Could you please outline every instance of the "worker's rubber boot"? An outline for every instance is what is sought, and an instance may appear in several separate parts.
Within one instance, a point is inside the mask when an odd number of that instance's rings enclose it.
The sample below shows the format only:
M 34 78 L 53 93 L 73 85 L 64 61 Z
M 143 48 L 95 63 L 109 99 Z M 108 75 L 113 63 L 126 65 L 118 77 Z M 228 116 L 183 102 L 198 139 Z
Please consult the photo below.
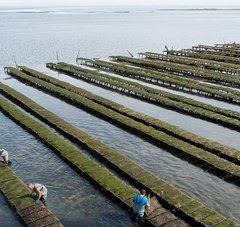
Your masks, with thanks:
M 9 161 L 8 160 L 7 165 L 11 166 L 13 164 L 11 163 L 13 162 Z
M 8 160 L 9 161 L 5 161 L 4 159 L 4 163 L 9 166 L 11 166 L 12 162 Z
M 40 200 L 44 205 L 46 208 L 47 206 L 46 200 L 42 197 L 41 196 Z

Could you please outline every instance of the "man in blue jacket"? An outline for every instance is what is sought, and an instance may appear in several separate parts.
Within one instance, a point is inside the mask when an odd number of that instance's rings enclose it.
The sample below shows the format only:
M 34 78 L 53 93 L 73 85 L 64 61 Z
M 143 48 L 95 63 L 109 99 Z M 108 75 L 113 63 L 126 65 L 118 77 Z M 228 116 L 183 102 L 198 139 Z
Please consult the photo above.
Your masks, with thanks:
M 140 194 L 136 194 L 133 199 L 133 214 L 132 219 L 137 222 L 140 223 L 143 221 L 144 214 L 145 212 L 145 208 L 146 210 L 150 209 L 150 202 L 148 198 L 146 196 L 146 191 L 143 189 L 141 189 L 139 193 Z

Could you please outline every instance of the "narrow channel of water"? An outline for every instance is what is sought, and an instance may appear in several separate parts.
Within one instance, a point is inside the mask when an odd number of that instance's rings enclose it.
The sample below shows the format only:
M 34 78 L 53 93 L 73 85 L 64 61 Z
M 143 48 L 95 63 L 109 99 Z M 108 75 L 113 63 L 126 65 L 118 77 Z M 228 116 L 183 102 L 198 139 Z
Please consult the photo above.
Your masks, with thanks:
M 44 72 L 60 80 L 70 83 L 74 85 L 85 89 L 93 93 L 116 102 L 137 111 L 159 119 L 180 127 L 191 132 L 207 138 L 213 140 L 217 141 L 228 146 L 230 146 L 240 150 L 240 137 L 239 132 L 227 128 L 220 125 L 179 113 L 172 110 L 170 110 L 133 98 L 108 90 L 68 76 L 63 74 L 59 74 L 54 72 L 50 70 L 45 70 Z
M 104 73 L 106 73 L 112 76 L 116 76 L 115 77 L 124 79 L 130 81 L 136 82 L 143 85 L 156 89 L 161 90 L 174 94 L 182 96 L 189 98 L 208 104 L 221 108 L 232 110 L 240 112 L 240 106 L 238 105 L 231 104 L 223 101 L 219 101 L 214 99 L 208 98 L 205 97 L 192 94 L 189 94 L 182 91 L 173 90 L 168 88 L 163 87 L 153 84 L 142 81 L 136 79 L 125 77 L 122 76 L 117 74 L 105 72 L 100 70 L 99 72 Z M 88 69 L 90 69 L 89 67 Z
M 23 227 L 23 226 L 18 219 L 13 210 L 11 210 L 4 197 L 0 192 L 0 226 L 7 227 Z
M 240 192 L 239 187 L 228 183 L 191 164 L 176 157 L 162 149 L 159 148 L 145 141 L 138 137 L 120 129 L 105 121 L 97 118 L 87 113 L 60 100 L 16 81 L 15 79 L 4 81 L 9 85 L 35 101 L 46 108 L 63 118 L 77 127 L 85 131 L 101 140 L 105 143 L 134 160 L 160 177 L 168 180 L 192 196 L 200 200 L 217 211 L 222 213 L 227 216 L 240 220 Z
M 13 162 L 12 168 L 20 178 L 26 182 L 40 182 L 47 186 L 49 193 L 48 203 L 49 209 L 53 211 L 61 220 L 65 226 L 113 226 L 116 222 L 120 226 L 132 226 L 128 214 L 117 205 L 102 194 L 64 162 L 58 157 L 48 148 L 35 138 L 0 112 L 0 125 L 1 131 L 0 136 L 1 146 L 9 151 L 10 158 Z M 5 210 L 0 209 L 0 220 L 7 224 L 4 227 L 9 223 L 14 225 L 9 225 L 10 226 L 19 226 L 14 224 L 15 222 L 15 217 L 13 217 Z M 1 218 L 2 216 L 11 219 L 5 221 Z M 2 201 L 0 196 L 0 206 Z

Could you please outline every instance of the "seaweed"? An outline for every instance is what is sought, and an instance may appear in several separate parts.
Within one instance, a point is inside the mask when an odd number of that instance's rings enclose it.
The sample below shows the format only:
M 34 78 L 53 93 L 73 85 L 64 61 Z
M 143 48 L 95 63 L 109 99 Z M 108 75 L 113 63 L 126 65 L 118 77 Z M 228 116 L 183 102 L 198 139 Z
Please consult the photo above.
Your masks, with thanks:
M 206 81 L 219 84 L 226 86 L 238 88 L 240 87 L 240 80 L 237 76 L 227 75 L 211 71 L 211 70 L 203 69 L 192 66 L 179 64 L 179 63 L 168 62 L 160 60 L 156 61 L 151 61 L 143 59 L 136 59 L 128 57 L 122 56 L 111 56 L 111 60 L 112 59 L 119 62 L 124 62 L 133 64 L 133 65 L 147 68 L 154 69 L 158 71 L 167 72 L 171 73 L 180 77 L 196 78 L 203 81 Z
M 139 53 L 140 56 L 144 56 L 146 59 L 159 60 L 176 63 L 199 67 L 203 68 L 204 69 L 209 69 L 217 72 L 224 73 L 232 75 L 238 75 L 240 71 L 240 68 L 238 64 L 221 62 L 212 60 L 202 59 L 196 59 L 191 57 L 179 56 L 169 55 L 157 53 L 150 52 L 146 52 L 144 53 Z
M 137 193 L 137 189 L 126 183 L 103 166 L 90 158 L 84 154 L 75 146 L 63 138 L 59 136 L 46 126 L 24 113 L 18 108 L 4 98 L 0 97 L 0 110 L 4 113 L 35 136 L 47 145 L 62 158 L 66 161 L 72 166 L 80 173 L 88 179 L 95 185 L 103 192 L 107 195 L 116 200 L 127 210 L 131 207 L 133 195 Z M 22 208 L 24 204 L 17 199 L 10 202 L 17 205 Z M 56 120 L 65 122 L 52 113 L 52 118 L 55 116 Z M 11 191 L 14 191 L 18 184 L 14 183 Z M 147 219 L 149 224 L 153 225 L 150 220 Z M 165 223 L 167 223 L 171 220 L 165 220 Z M 171 212 L 167 210 L 165 211 L 171 213 Z M 41 109 L 40 105 L 38 108 Z M 45 111 L 50 114 L 47 110 Z
M 118 152 L 108 147 L 86 133 L 81 131 L 51 112 L 45 109 L 23 95 L 6 85 L 0 84 L 0 88 L 5 91 L 9 98 L 19 104 L 20 106 L 41 119 L 44 119 L 51 126 L 55 125 L 55 128 L 62 131 L 71 138 L 74 138 L 80 145 L 84 144 L 88 146 L 92 153 L 100 155 L 105 161 L 111 163 L 113 167 L 119 169 L 126 175 L 135 181 L 139 182 L 143 187 L 147 188 L 162 200 L 174 207 L 179 209 L 189 201 L 196 201 L 164 180 L 158 178 L 149 172 Z M 52 132 L 45 126 L 23 113 L 17 108 L 3 98 L 0 97 L 0 108 L 9 115 L 26 128 L 36 136 L 49 145 L 66 160 L 81 172 L 86 174 L 96 183 L 106 190 L 122 200 L 125 204 L 130 204 L 132 196 L 136 191 L 135 189 L 125 184 L 106 169 L 90 159 L 83 154 L 74 146 Z M 205 207 L 202 203 L 196 202 L 197 204 L 201 203 L 201 207 Z M 138 178 L 138 176 L 144 176 L 144 178 Z M 190 213 L 188 217 L 193 218 Z M 92 140 L 94 144 L 90 144 Z M 184 209 L 180 211 L 184 213 Z
M 0 191 L 4 196 L 6 200 L 14 211 L 16 212 L 19 217 L 20 221 L 24 223 L 26 227 L 27 226 L 37 226 L 37 222 L 40 218 L 45 223 L 47 219 L 49 220 L 58 227 L 63 227 L 58 218 L 51 212 L 45 207 L 39 209 L 44 210 L 44 215 L 40 215 L 38 211 L 39 208 L 34 205 L 34 199 L 31 195 L 29 190 L 24 182 L 16 176 L 16 174 L 6 165 L 0 162 L 0 172 L 1 170 L 0 179 Z M 29 214 L 25 214 L 27 210 L 31 210 L 31 218 L 29 223 Z M 0 99 L 0 103 L 1 101 L 4 99 Z M 0 105 L 1 106 L 2 102 Z
M 8 68 L 11 70 L 11 74 L 26 81 L 30 84 L 39 88 L 43 90 L 78 107 L 83 108 L 97 115 L 109 120 L 119 126 L 145 138 L 148 141 L 161 147 L 163 146 L 167 147 L 169 151 L 176 155 L 180 153 L 186 155 L 191 158 L 195 160 L 201 167 L 205 168 L 202 164 L 206 164 L 216 170 L 215 174 L 220 177 L 225 176 L 226 178 L 230 174 L 234 177 L 228 180 L 234 183 L 240 177 L 240 173 L 239 169 L 240 167 L 226 160 L 206 151 L 196 147 L 188 143 L 178 139 L 163 132 L 161 132 L 151 127 L 145 125 L 132 119 L 107 108 L 92 101 L 86 98 L 54 85 L 49 83 L 27 75 L 13 68 Z
M 175 95 L 168 93 L 168 95 L 172 98 L 166 97 L 166 93 L 152 88 L 122 79 L 111 76 L 105 74 L 93 72 L 76 66 L 63 63 L 54 64 L 50 63 L 52 64 L 47 64 L 48 67 L 68 74 L 75 77 L 98 85 L 114 91 L 119 93 L 123 93 L 136 98 L 149 102 L 156 104 L 154 105 L 162 106 L 165 108 L 173 109 L 188 115 L 191 115 L 214 122 L 227 126 L 231 128 L 236 129 L 240 127 L 239 114 L 235 111 L 227 110 L 219 108 L 180 96 Z
M 164 132 L 170 135 L 203 149 L 215 154 L 225 159 L 233 162 L 236 164 L 240 164 L 240 155 L 239 151 L 235 149 L 218 143 L 207 139 L 189 132 L 166 122 L 160 120 L 140 113 L 126 107 L 110 100 L 96 95 L 79 87 L 73 85 L 54 78 L 42 73 L 27 67 L 19 67 L 23 72 L 29 75 L 45 81 L 57 86 L 65 89 L 75 93 L 91 100 L 99 104 L 115 111 L 123 115 L 131 118 L 148 126 L 150 126 L 156 129 Z M 225 110 L 223 111 L 227 113 L 229 111 Z M 233 115 L 236 112 L 232 112 Z

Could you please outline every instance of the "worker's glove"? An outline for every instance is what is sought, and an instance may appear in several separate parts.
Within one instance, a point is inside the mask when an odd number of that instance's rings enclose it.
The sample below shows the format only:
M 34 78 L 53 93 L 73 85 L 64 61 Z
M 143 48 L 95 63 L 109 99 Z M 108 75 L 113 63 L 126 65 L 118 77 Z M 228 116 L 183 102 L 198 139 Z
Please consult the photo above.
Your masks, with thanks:
M 38 198 L 36 201 L 35 199 L 35 205 L 38 206 L 40 202 Z

